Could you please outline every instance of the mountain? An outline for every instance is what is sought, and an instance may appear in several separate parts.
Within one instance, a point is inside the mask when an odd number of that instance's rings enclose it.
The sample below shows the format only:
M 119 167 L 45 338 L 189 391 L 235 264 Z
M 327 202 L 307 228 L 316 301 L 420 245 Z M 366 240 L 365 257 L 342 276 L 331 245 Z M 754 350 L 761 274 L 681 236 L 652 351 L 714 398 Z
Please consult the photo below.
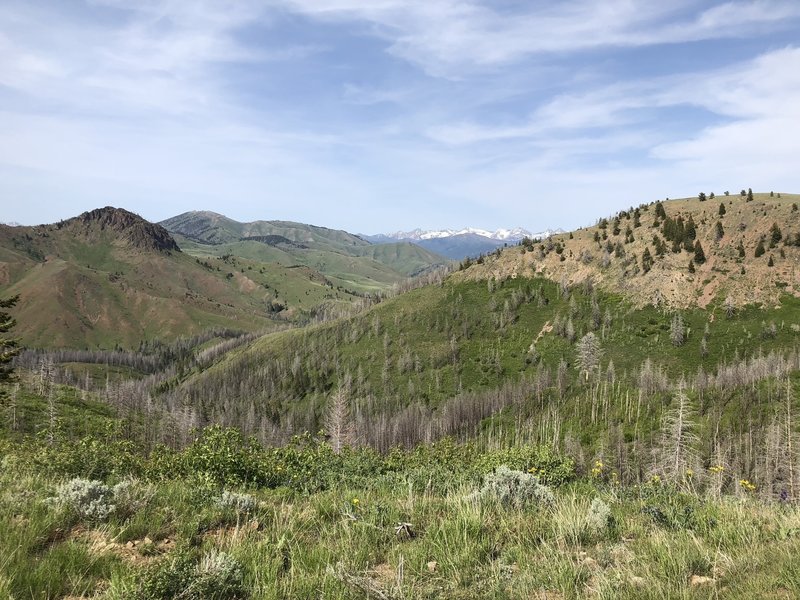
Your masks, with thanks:
M 437 254 L 456 260 L 487 254 L 505 246 L 515 244 L 525 238 L 539 239 L 548 237 L 556 232 L 548 231 L 534 234 L 522 228 L 508 229 L 499 229 L 493 232 L 485 230 L 472 228 L 465 228 L 460 230 L 451 229 L 441 230 L 427 230 L 417 229 L 407 232 L 397 232 L 388 234 L 364 235 L 359 236 L 377 244 L 392 243 L 399 241 L 412 242 Z
M 215 327 L 249 331 L 274 328 L 278 316 L 280 324 L 323 303 L 347 304 L 355 297 L 333 289 L 333 284 L 312 268 L 261 264 L 231 257 L 201 260 L 181 252 L 173 236 L 165 229 L 123 209 L 106 207 L 54 224 L 29 227 L 0 225 L 0 296 L 21 295 L 15 314 L 19 324 L 16 330 L 26 345 L 75 348 L 94 347 L 135 346 L 145 339 L 169 339 Z
M 497 241 L 512 242 L 520 241 L 524 237 L 533 237 L 533 234 L 523 228 L 507 229 L 499 229 L 493 232 L 486 230 L 468 227 L 461 229 L 427 230 L 417 229 L 407 232 L 399 231 L 394 233 L 384 234 L 385 238 L 397 240 L 409 240 L 416 241 L 449 237 L 472 234 Z
M 161 225 L 171 232 L 184 252 L 200 258 L 231 255 L 256 261 L 292 266 L 303 265 L 319 271 L 339 288 L 360 293 L 368 293 L 384 291 L 408 278 L 445 266 L 449 261 L 444 257 L 405 241 L 378 246 L 348 232 L 306 224 L 284 221 L 260 221 L 241 223 L 216 213 L 205 211 L 192 211 L 162 221 Z
M 509 248 L 466 266 L 438 283 L 392 298 L 347 321 L 269 335 L 183 383 L 179 395 L 215 406 L 224 401 L 267 407 L 280 426 L 302 423 L 314 432 L 328 394 L 345 379 L 362 412 L 369 406 L 375 420 L 360 420 L 360 435 L 379 447 L 409 442 L 412 430 L 415 442 L 432 435 L 425 423 L 454 428 L 474 418 L 475 428 L 507 400 L 506 387 L 520 381 L 527 399 L 536 379 L 544 389 L 561 388 L 569 381 L 577 381 L 579 341 L 590 332 L 598 343 L 606 383 L 622 378 L 635 390 L 641 373 L 650 368 L 652 381 L 662 382 L 726 368 L 728 362 L 790 350 L 799 342 L 800 290 L 796 267 L 800 261 L 800 225 L 796 203 L 800 196 L 756 194 L 752 203 L 735 196 L 703 202 L 691 199 L 646 204 L 600 220 L 596 226 Z M 686 240 L 676 243 L 681 222 L 685 239 L 694 227 L 692 252 L 685 250 Z M 767 252 L 756 258 L 755 249 L 763 237 Z M 652 258 L 646 272 L 641 259 L 647 248 Z M 694 248 L 699 241 L 706 258 L 703 262 Z M 585 401 L 578 379 L 576 401 Z M 718 220 L 722 223 L 723 236 L 716 240 Z M 738 257 L 740 241 L 746 256 Z
M 720 304 L 728 299 L 736 305 L 778 305 L 782 294 L 800 295 L 800 213 L 797 207 L 800 195 L 764 193 L 754 194 L 751 202 L 744 196 L 721 196 L 704 200 L 693 198 L 647 203 L 601 219 L 596 225 L 553 236 L 539 243 L 509 249 L 457 275 L 466 279 L 486 280 L 537 274 L 572 286 L 589 280 L 610 292 L 621 295 L 638 306 L 653 305 L 680 308 L 692 306 L 707 307 Z M 695 246 L 699 243 L 704 257 L 697 261 Z

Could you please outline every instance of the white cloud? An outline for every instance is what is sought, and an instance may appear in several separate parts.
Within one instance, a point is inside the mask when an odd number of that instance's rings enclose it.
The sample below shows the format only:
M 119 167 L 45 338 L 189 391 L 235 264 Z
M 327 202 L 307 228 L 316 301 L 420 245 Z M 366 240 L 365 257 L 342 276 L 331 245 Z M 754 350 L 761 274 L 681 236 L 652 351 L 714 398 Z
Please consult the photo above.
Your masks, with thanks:
M 800 17 L 800 4 L 786 0 L 763 0 L 730 2 L 703 10 L 704 2 L 685 0 L 663 3 L 623 0 L 576 0 L 553 3 L 531 3 L 515 13 L 504 13 L 492 8 L 492 4 L 468 0 L 379 0 L 368 2 L 356 0 L 281 0 L 287 8 L 316 19 L 362 21 L 375 27 L 368 32 L 388 40 L 390 53 L 422 66 L 428 73 L 459 78 L 465 70 L 513 62 L 537 54 L 569 53 L 605 47 L 634 47 L 746 36 L 765 29 L 786 27 L 787 22 Z M 687 10 L 693 10 L 695 16 L 675 21 Z

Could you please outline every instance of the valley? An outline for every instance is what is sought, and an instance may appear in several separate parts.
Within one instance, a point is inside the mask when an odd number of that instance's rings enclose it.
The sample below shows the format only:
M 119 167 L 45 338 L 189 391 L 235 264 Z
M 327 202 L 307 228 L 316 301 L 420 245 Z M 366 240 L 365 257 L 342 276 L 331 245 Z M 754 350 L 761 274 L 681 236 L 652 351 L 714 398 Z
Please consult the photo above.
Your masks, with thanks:
M 174 581 L 192 591 L 188 597 L 300 597 L 323 589 L 329 597 L 675 597 L 751 597 L 758 590 L 800 592 L 795 566 L 800 478 L 796 400 L 800 391 L 800 308 L 798 195 L 756 194 L 719 200 L 681 199 L 644 204 L 598 220 L 593 226 L 512 245 L 450 266 L 412 244 L 373 245 L 343 232 L 285 223 L 238 224 L 218 215 L 190 212 L 160 226 L 118 209 L 101 209 L 52 226 L 2 228 L 3 296 L 21 295 L 10 311 L 27 348 L 14 361 L 18 381 L 4 384 L 2 447 L 7 493 L 0 500 L 0 525 L 9 562 L 0 589 L 16 598 L 28 588 L 41 597 L 175 598 Z M 25 510 L 15 502 L 20 494 L 35 499 Z

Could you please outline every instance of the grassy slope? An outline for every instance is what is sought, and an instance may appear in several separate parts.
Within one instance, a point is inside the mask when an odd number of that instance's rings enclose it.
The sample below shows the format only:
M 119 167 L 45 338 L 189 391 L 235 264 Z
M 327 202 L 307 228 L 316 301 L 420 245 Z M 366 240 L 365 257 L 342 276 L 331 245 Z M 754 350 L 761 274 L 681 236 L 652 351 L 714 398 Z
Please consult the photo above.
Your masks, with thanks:
M 419 289 L 383 303 L 345 323 L 324 324 L 307 330 L 279 332 L 256 341 L 249 349 L 233 354 L 227 360 L 198 376 L 197 386 L 207 377 L 215 377 L 242 361 L 284 360 L 296 354 L 311 366 L 319 355 L 339 367 L 316 385 L 318 390 L 329 389 L 343 371 L 362 372 L 366 383 L 361 393 L 388 394 L 435 405 L 462 390 L 492 389 L 535 370 L 536 364 L 530 364 L 528 350 L 533 341 L 544 363 L 555 369 L 561 359 L 574 365 L 575 349 L 572 343 L 550 330 L 556 319 L 572 317 L 577 339 L 591 329 L 591 297 L 575 291 L 573 302 L 559 297 L 557 286 L 544 279 L 511 278 L 490 291 L 486 282 L 455 282 Z M 683 311 L 688 333 L 686 344 L 677 348 L 669 342 L 672 313 L 651 307 L 635 308 L 618 296 L 596 293 L 601 314 L 609 313 L 612 323 L 595 331 L 601 338 L 604 368 L 612 360 L 619 375 L 637 370 L 646 357 L 669 370 L 672 375 L 693 374 L 700 365 L 711 372 L 721 362 L 779 348 L 791 348 L 800 341 L 800 334 L 789 326 L 800 321 L 800 300 L 784 294 L 780 308 L 761 309 L 750 306 L 728 319 L 720 306 Z M 397 364 L 406 354 L 419 363 L 419 368 L 402 369 Z M 538 295 L 513 310 L 514 297 L 534 292 Z M 776 324 L 776 337 L 765 337 L 764 331 L 772 321 Z M 707 325 L 707 356 L 701 356 L 700 346 Z M 388 361 L 389 380 L 383 384 L 383 369 Z M 454 346 L 458 354 L 457 365 L 451 359 Z M 414 392 L 407 392 L 411 380 Z
M 346 232 L 292 222 L 274 221 L 259 221 L 251 223 L 240 223 L 212 213 L 186 213 L 162 222 L 173 233 L 184 251 L 197 257 L 222 256 L 228 254 L 257 261 L 278 263 L 289 266 L 304 265 L 321 272 L 338 286 L 357 291 L 370 293 L 385 290 L 408 277 L 447 263 L 447 259 L 412 244 L 404 243 L 381 245 L 373 245 Z M 295 247 L 285 244 L 274 246 L 255 241 L 245 241 L 242 237 L 279 235 L 302 247 Z
M 0 246 L 5 247 L 3 272 L 8 274 L 2 284 L 2 295 L 20 294 L 21 298 L 15 312 L 19 324 L 16 330 L 25 344 L 64 347 L 111 347 L 118 344 L 134 346 L 142 339 L 171 338 L 216 326 L 247 330 L 270 326 L 263 305 L 269 293 L 254 286 L 243 285 L 238 277 L 227 279 L 224 272 L 211 271 L 199 265 L 195 259 L 181 253 L 166 253 L 136 248 L 121 242 L 113 231 L 98 230 L 85 237 L 69 230 L 46 226 L 42 228 L 3 228 L 0 232 Z M 25 235 L 31 236 L 22 249 L 15 247 Z
M 107 407 L 62 386 L 56 392 L 61 435 L 74 441 L 54 448 L 25 439 L 33 432 L 46 430 L 48 421 L 46 400 L 24 387 L 17 400 L 21 431 L 11 436 L 0 426 L 0 487 L 0 598 L 92 597 L 98 600 L 131 600 L 144 582 L 174 581 L 174 558 L 181 556 L 194 560 L 222 551 L 240 565 L 240 583 L 251 600 L 321 597 L 343 600 L 368 596 L 395 598 L 558 598 L 644 599 L 669 598 L 790 598 L 799 595 L 800 510 L 797 506 L 762 502 L 738 487 L 736 495 L 723 496 L 686 481 L 679 489 L 659 483 L 624 488 L 603 477 L 579 479 L 554 489 L 553 504 L 532 503 L 521 508 L 470 497 L 482 483 L 464 472 L 467 462 L 491 457 L 444 445 L 424 453 L 395 454 L 384 463 L 367 452 L 335 461 L 329 452 L 298 454 L 295 469 L 327 469 L 325 489 L 306 490 L 288 487 L 239 489 L 257 502 L 249 511 L 237 512 L 219 504 L 223 488 L 209 483 L 209 475 L 191 470 L 187 475 L 159 477 L 159 457 L 140 465 L 115 462 L 114 450 L 77 439 L 92 433 L 99 441 L 113 431 L 114 417 Z M 87 472 L 96 465 L 74 460 L 78 450 L 88 456 L 99 450 L 100 464 L 121 465 L 106 482 L 117 483 L 131 468 L 143 479 L 133 485 L 130 499 L 107 519 L 95 520 L 52 506 L 58 484 L 68 479 L 60 470 Z M 610 509 L 610 520 L 593 519 L 592 503 L 599 499 Z M 397 523 L 410 523 L 412 539 L 394 535 Z M 231 455 L 221 451 L 202 460 L 229 460 Z M 141 597 L 154 600 L 169 597 L 155 594 Z

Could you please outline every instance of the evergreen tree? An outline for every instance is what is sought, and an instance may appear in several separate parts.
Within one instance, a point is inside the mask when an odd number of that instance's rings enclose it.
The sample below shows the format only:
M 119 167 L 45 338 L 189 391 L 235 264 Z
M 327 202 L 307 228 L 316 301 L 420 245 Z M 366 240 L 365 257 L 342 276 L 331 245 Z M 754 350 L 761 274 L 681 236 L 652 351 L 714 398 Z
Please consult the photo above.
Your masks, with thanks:
M 688 269 L 689 273 L 695 273 L 695 268 L 694 261 L 692 260 L 690 260 L 688 265 Z
M 698 198 L 700 202 L 702 202 L 706 201 L 706 195 L 703 191 L 698 194 Z
M 686 238 L 693 241 L 696 237 L 696 228 L 695 224 L 691 215 L 690 214 L 688 221 L 686 222 L 684 234 Z
M 773 249 L 782 238 L 782 234 L 781 230 L 777 224 L 778 223 L 773 223 L 770 232 L 770 247 Z
M 664 208 L 662 203 L 658 200 L 655 205 L 655 211 L 656 217 L 662 219 L 662 220 L 667 218 L 667 216 Z
M 763 239 L 760 239 L 758 244 L 755 250 L 755 257 L 757 258 L 765 254 L 765 250 L 764 241 Z
M 18 339 L 7 335 L 16 324 L 16 320 L 8 313 L 3 310 L 14 307 L 19 299 L 19 295 L 6 299 L 0 299 L 0 383 L 6 382 L 12 379 L 13 374 L 13 370 L 10 366 L 10 362 L 21 350 Z
M 745 249 L 742 241 L 740 240 L 739 244 L 737 248 L 739 253 L 739 258 L 744 258 L 745 256 Z
M 768 267 L 772 267 L 774 266 L 774 262 L 773 255 L 770 255 L 768 262 Z
M 751 188 L 748 188 L 747 195 L 747 202 L 752 202 L 753 200 L 753 193 Z
M 725 203 L 720 203 L 718 215 L 719 213 L 719 216 L 724 216 L 726 213 L 726 208 L 724 204 Z
M 703 264 L 706 260 L 705 254 L 701 244 L 699 240 L 696 240 L 694 247 L 694 262 L 697 264 Z
M 649 272 L 653 263 L 653 259 L 649 247 L 647 247 L 644 251 L 642 258 L 642 268 L 645 273 Z
M 724 229 L 722 224 L 721 221 L 717 221 L 715 228 L 715 233 L 717 241 L 718 240 L 722 239 L 724 236 Z

